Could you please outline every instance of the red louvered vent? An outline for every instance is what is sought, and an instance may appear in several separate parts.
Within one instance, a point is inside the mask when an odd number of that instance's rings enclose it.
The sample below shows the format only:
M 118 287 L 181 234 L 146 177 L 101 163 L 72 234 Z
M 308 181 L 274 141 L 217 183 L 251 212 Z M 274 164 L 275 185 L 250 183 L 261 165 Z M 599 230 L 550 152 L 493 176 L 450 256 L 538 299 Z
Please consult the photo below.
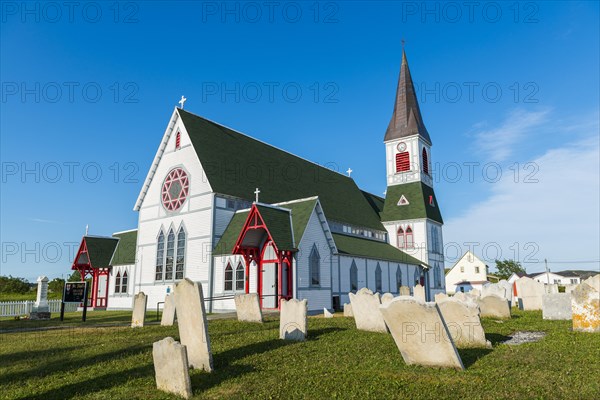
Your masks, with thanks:
M 401 172 L 408 171 L 410 170 L 410 166 L 409 153 L 407 152 L 402 152 L 404 153 L 400 153 L 396 154 L 396 172 Z
M 180 149 L 181 136 L 180 132 L 177 132 L 176 139 L 176 145 L 175 143 L 176 149 Z

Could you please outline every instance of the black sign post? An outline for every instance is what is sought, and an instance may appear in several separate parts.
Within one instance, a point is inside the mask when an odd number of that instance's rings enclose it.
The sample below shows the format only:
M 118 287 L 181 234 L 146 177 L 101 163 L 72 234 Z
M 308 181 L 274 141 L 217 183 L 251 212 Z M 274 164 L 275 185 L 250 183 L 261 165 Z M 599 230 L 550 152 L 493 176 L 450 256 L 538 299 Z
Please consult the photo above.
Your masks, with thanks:
M 64 315 L 65 303 L 83 303 L 83 308 L 82 321 L 85 322 L 86 320 L 87 308 L 87 282 L 83 281 L 84 282 L 69 282 L 65 283 L 65 284 L 61 306 L 61 311 L 60 320 L 63 321 Z

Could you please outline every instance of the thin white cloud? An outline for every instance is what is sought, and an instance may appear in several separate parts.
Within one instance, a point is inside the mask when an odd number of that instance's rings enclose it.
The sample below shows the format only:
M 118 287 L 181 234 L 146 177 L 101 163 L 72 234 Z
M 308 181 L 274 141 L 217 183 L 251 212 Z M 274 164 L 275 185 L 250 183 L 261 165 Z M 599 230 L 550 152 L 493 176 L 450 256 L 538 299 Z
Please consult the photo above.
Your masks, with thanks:
M 546 123 L 549 115 L 549 110 L 537 111 L 531 112 L 518 109 L 511 112 L 499 127 L 491 129 L 484 129 L 485 124 L 480 122 L 474 125 L 474 129 L 475 145 L 478 151 L 482 152 L 489 160 L 498 162 L 506 160 L 512 154 L 515 144 L 525 137 L 531 137 L 534 129 Z
M 28 218 L 29 221 L 33 222 L 42 223 L 52 224 L 56 224 L 59 222 L 57 221 L 51 220 L 39 218 Z
M 465 243 L 478 242 L 475 253 L 482 256 L 490 266 L 494 266 L 494 258 L 516 259 L 522 261 L 530 273 L 544 269 L 543 259 L 547 258 L 551 269 L 555 271 L 566 269 L 600 269 L 600 264 L 585 263 L 553 264 L 554 261 L 600 260 L 599 248 L 600 236 L 600 149 L 598 137 L 598 119 L 587 131 L 584 139 L 549 150 L 532 162 L 537 171 L 532 177 L 533 182 L 524 182 L 526 176 L 533 168 L 520 175 L 516 184 L 512 172 L 503 175 L 502 179 L 493 186 L 490 197 L 465 210 L 464 214 L 446 221 L 444 229 L 444 242 L 458 244 L 463 252 L 467 250 Z M 537 121 L 544 116 L 538 116 L 528 121 Z M 496 254 L 499 248 L 502 254 Z

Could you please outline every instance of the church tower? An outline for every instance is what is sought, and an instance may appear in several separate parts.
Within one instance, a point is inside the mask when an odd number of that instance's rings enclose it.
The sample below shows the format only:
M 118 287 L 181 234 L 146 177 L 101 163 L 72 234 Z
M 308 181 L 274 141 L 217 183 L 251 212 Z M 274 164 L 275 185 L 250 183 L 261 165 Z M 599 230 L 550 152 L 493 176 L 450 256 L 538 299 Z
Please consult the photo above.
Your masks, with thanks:
M 390 243 L 405 252 L 421 260 L 426 266 L 409 279 L 424 285 L 430 299 L 436 293 L 444 291 L 445 282 L 444 275 L 442 228 L 443 222 L 439 206 L 433 189 L 431 148 L 432 142 L 423 120 L 417 99 L 406 56 L 403 49 L 401 65 L 393 113 L 384 138 L 386 153 L 387 188 L 383 213 L 381 213 L 382 221 L 387 230 Z

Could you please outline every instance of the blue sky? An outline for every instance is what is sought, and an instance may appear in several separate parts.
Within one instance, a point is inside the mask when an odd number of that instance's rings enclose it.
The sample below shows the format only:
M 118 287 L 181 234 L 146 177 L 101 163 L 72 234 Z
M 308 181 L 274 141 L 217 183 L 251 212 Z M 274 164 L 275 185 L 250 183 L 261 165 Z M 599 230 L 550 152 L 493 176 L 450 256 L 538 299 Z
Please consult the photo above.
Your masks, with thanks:
M 426 126 L 431 134 L 436 191 L 445 220 L 444 237 L 448 266 L 470 246 L 491 264 L 496 257 L 520 259 L 530 272 L 542 270 L 545 257 L 554 271 L 568 268 L 599 269 L 599 66 L 600 8 L 597 2 L 481 2 L 471 10 L 461 2 L 282 2 L 270 9 L 267 2 L 151 2 L 82 2 L 70 9 L 62 3 L 3 2 L 0 28 L 2 189 L 1 194 L 2 273 L 34 279 L 42 273 L 53 277 L 69 273 L 73 248 L 89 224 L 91 234 L 104 235 L 136 227 L 135 201 L 171 113 L 182 94 L 187 97 L 186 109 L 309 159 L 344 171 L 350 167 L 359 186 L 380 195 L 385 191 L 384 134 L 391 114 L 401 56 L 401 38 L 406 39 L 406 50 Z

